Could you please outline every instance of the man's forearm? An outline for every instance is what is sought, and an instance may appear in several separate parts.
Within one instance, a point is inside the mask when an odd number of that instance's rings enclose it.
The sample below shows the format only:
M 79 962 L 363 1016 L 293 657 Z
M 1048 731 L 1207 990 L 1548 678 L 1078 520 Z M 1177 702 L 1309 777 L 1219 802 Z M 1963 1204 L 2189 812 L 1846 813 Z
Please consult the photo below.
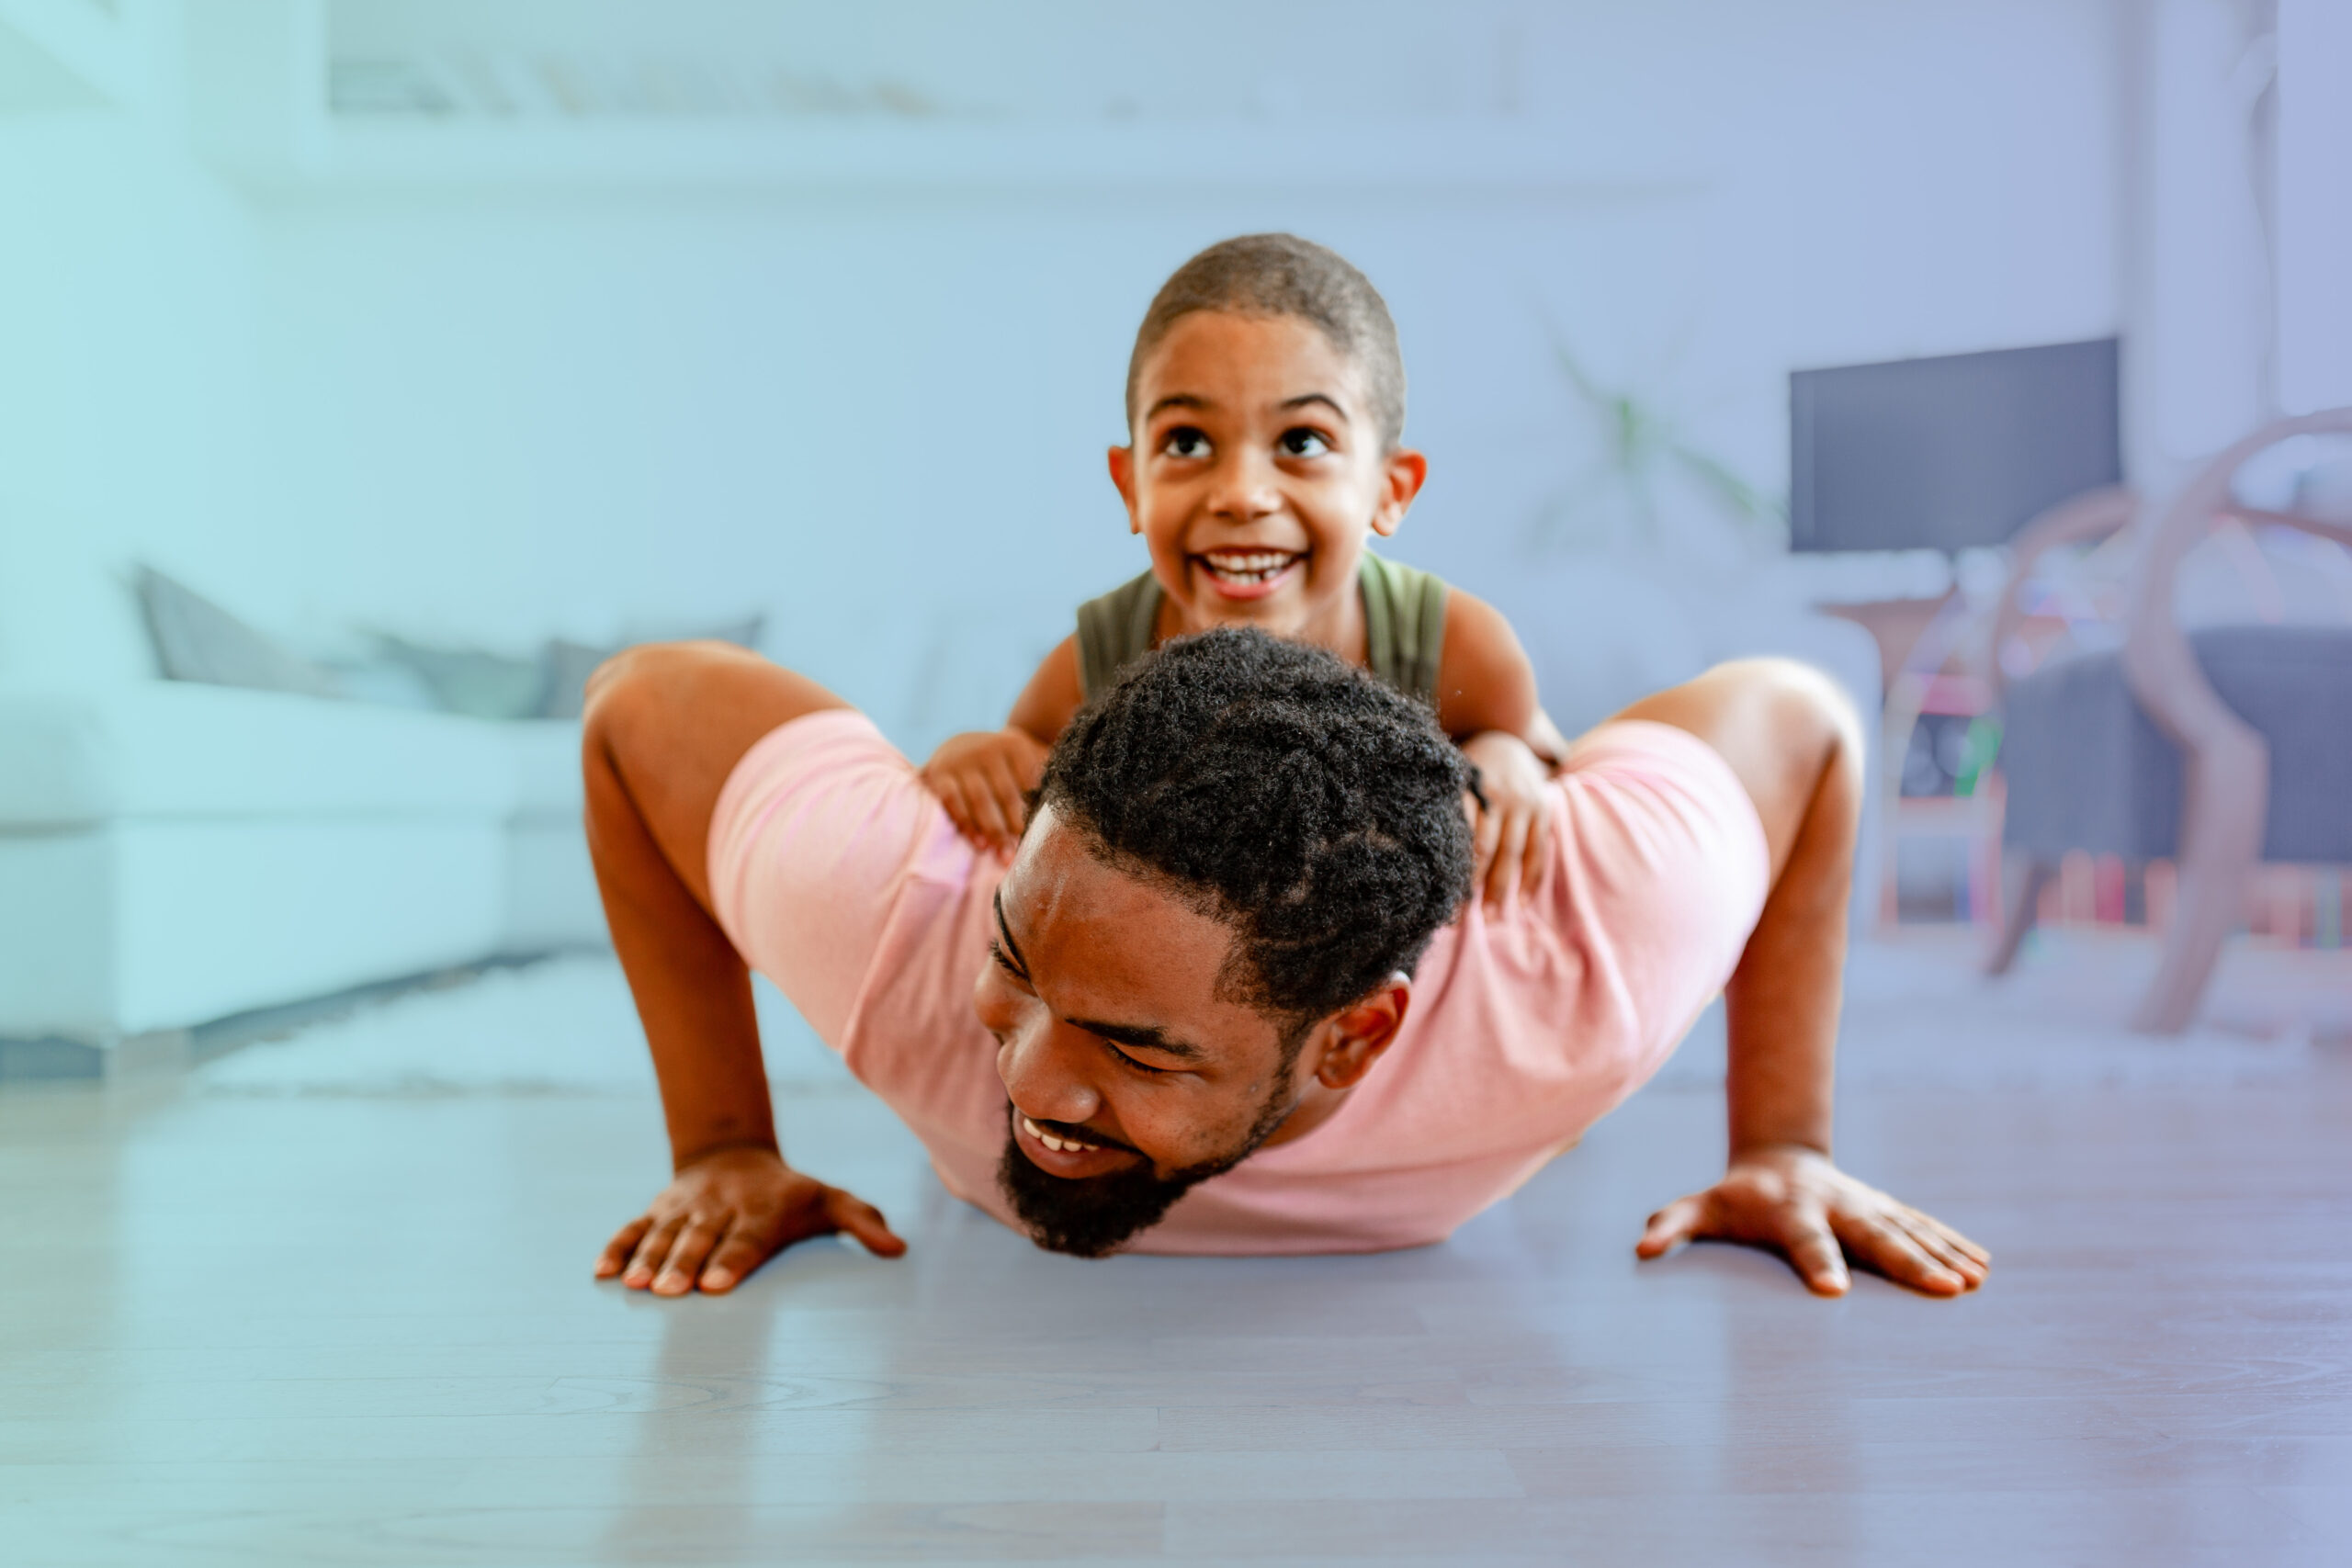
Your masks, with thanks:
M 590 745 L 586 773 L 588 836 L 611 933 L 648 1036 L 676 1168 L 723 1147 L 775 1145 L 775 1136 L 747 967 L 718 924 L 665 857 L 609 758 Z
M 1834 1073 L 1855 840 L 1863 784 L 1860 742 L 1838 713 L 1823 715 L 1817 775 L 1791 844 L 1725 993 L 1729 1047 L 1726 1087 L 1730 1151 L 1735 1159 L 1745 1150 L 1795 1145 L 1830 1153 Z M 1803 747 L 1810 738 L 1792 733 L 1790 744 Z

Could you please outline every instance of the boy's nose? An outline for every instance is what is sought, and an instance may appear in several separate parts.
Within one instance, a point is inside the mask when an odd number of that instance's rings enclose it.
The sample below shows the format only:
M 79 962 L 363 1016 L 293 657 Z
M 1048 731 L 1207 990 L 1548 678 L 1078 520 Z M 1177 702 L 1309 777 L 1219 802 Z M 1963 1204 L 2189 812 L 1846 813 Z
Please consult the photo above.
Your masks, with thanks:
M 1237 522 L 1252 522 L 1279 511 L 1283 498 L 1274 482 L 1275 471 L 1270 461 L 1246 454 L 1227 463 L 1210 497 L 1210 510 L 1214 516 Z

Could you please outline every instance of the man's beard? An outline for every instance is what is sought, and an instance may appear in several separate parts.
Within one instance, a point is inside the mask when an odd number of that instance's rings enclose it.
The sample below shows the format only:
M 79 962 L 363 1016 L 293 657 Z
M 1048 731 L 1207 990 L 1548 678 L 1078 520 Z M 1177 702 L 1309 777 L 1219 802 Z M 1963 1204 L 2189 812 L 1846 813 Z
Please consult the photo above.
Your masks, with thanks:
M 1289 1073 L 1285 1070 L 1239 1146 L 1227 1155 L 1160 1177 L 1148 1156 L 1123 1169 L 1089 1178 L 1061 1178 L 1046 1173 L 1020 1151 L 1012 1108 L 1008 1104 L 1008 1136 L 998 1173 L 1000 1185 L 1023 1225 L 1039 1247 L 1084 1258 L 1104 1257 L 1140 1231 L 1159 1223 L 1179 1198 L 1199 1182 L 1231 1169 L 1256 1150 L 1282 1123 L 1294 1106 L 1284 1096 Z

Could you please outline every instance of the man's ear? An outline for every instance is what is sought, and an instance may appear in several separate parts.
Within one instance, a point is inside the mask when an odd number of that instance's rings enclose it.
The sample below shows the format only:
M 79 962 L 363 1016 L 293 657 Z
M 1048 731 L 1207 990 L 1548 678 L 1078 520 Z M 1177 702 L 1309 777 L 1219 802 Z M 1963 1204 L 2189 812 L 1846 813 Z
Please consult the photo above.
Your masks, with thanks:
M 1314 1078 L 1327 1089 L 1346 1089 L 1359 1083 L 1392 1042 L 1409 1010 L 1410 979 L 1398 971 L 1368 997 L 1333 1015 L 1324 1025 L 1325 1040 L 1312 1066 Z
M 1108 448 L 1107 458 L 1110 476 L 1120 494 L 1129 514 L 1131 534 L 1140 534 L 1141 527 L 1134 487 L 1134 452 L 1132 446 L 1114 446 Z
M 1385 538 L 1394 536 L 1427 479 L 1428 463 L 1424 455 L 1417 451 L 1399 448 L 1384 457 L 1383 491 L 1371 524 L 1374 532 Z

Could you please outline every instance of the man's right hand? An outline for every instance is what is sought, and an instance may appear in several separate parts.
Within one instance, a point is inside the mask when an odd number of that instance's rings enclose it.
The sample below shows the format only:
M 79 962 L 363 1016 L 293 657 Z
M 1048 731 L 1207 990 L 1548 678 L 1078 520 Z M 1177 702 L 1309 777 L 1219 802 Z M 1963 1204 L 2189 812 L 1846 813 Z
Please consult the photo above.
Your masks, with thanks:
M 1027 795 L 1040 784 L 1048 749 L 1026 732 L 1010 728 L 1002 730 L 957 734 L 944 741 L 920 773 L 924 783 L 942 802 L 958 829 L 976 845 L 1011 856 L 1025 825 Z
M 707 1293 L 724 1293 L 775 1253 L 808 1237 L 846 1232 L 878 1256 L 898 1257 L 907 1249 L 876 1209 L 844 1190 L 825 1185 L 790 1168 L 774 1149 L 740 1147 L 716 1151 L 683 1167 L 644 1213 L 622 1227 L 606 1245 L 594 1268 L 598 1280 L 619 1276 L 629 1289 L 650 1289 L 658 1295 L 682 1295 L 698 1287 Z

